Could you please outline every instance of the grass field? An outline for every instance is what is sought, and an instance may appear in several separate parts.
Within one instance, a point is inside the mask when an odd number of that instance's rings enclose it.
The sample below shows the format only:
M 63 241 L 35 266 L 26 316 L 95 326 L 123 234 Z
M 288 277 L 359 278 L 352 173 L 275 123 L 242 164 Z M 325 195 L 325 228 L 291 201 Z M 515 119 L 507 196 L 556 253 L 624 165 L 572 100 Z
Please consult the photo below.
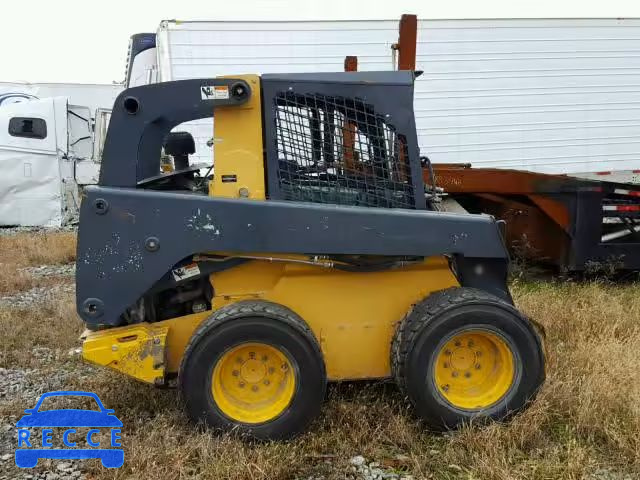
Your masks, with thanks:
M 110 372 L 83 365 L 78 355 L 68 355 L 69 350 L 79 346 L 78 337 L 83 327 L 75 315 L 72 292 L 26 307 L 0 306 L 0 367 L 12 371 L 26 371 L 23 385 L 0 397 L 0 419 L 11 425 L 34 400 L 37 395 L 53 388 L 92 390 L 123 420 L 124 468 L 108 471 L 92 460 L 81 465 L 86 478 L 176 478 L 223 479 L 320 478 L 326 479 L 363 478 L 353 471 L 349 459 L 359 454 L 389 472 L 410 474 L 413 478 L 456 479 L 577 479 L 621 480 L 640 478 L 640 286 L 636 284 L 615 285 L 602 282 L 513 282 L 511 287 L 518 306 L 545 327 L 548 359 L 547 381 L 533 405 L 509 423 L 482 427 L 470 426 L 455 432 L 435 435 L 423 429 L 392 383 L 351 383 L 331 386 L 321 417 L 306 434 L 290 442 L 254 444 L 197 430 L 186 421 L 176 392 L 155 389 Z M 73 282 L 73 277 L 36 278 L 20 269 L 34 265 L 67 263 L 73 259 L 74 239 L 70 234 L 40 236 L 20 235 L 0 237 L 0 296 L 58 282 Z M 22 474 L 10 462 L 0 464 L 8 478 Z M 55 470 L 55 464 L 44 462 L 36 471 Z

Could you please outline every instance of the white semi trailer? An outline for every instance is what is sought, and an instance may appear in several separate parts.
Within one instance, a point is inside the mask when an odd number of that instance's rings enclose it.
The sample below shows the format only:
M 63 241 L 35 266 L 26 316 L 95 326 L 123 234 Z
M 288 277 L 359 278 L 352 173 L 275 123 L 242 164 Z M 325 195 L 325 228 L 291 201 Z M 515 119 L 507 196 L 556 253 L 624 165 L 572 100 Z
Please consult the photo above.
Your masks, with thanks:
M 504 168 L 639 183 L 640 161 L 640 19 L 559 19 L 423 20 L 418 22 L 417 68 L 424 72 L 416 81 L 415 110 L 421 152 L 435 163 L 470 163 L 475 167 Z M 357 55 L 359 70 L 387 70 L 395 67 L 391 46 L 398 40 L 398 20 L 368 21 L 300 21 L 266 22 L 162 21 L 156 33 L 133 36 L 127 75 L 130 86 L 155 82 L 240 73 L 261 73 L 342 70 L 345 55 Z M 198 161 L 210 161 L 212 151 L 205 146 L 213 135 L 211 122 L 198 122 L 187 127 L 196 139 Z

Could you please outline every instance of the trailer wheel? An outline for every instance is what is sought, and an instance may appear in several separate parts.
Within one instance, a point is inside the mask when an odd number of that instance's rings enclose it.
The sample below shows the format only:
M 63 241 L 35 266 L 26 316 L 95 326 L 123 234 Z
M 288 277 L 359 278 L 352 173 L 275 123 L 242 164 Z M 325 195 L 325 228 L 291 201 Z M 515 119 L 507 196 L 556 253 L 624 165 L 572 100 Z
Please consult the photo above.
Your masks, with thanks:
M 241 301 L 218 310 L 197 329 L 185 351 L 179 375 L 180 388 L 189 416 L 196 422 L 201 421 L 215 429 L 228 431 L 232 430 L 260 439 L 281 439 L 293 436 L 302 431 L 319 413 L 324 397 L 326 386 L 325 366 L 319 345 L 312 332 L 302 319 L 286 307 L 263 301 Z
M 535 394 L 544 380 L 544 357 L 541 340 L 532 324 L 511 305 L 496 297 L 480 290 L 469 288 L 452 288 L 432 294 L 417 305 L 403 320 L 395 333 L 392 345 L 392 372 L 400 388 L 413 404 L 419 416 L 435 429 L 452 428 L 473 420 L 484 419 L 502 420 L 525 407 Z

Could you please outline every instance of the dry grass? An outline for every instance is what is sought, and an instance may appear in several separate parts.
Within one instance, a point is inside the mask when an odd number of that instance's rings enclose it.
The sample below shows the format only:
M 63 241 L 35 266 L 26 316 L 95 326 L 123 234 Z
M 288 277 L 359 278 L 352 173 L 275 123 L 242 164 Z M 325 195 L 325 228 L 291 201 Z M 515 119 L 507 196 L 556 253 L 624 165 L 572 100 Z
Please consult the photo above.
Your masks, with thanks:
M 56 233 L 52 234 L 33 232 L 13 235 L 0 236 L 0 264 L 3 274 L 0 278 L 0 296 L 37 287 L 52 285 L 51 279 L 35 277 L 21 270 L 26 267 L 44 265 L 59 265 L 75 261 L 76 239 L 74 233 Z
M 430 434 L 418 423 L 392 384 L 354 383 L 331 386 L 322 416 L 309 432 L 290 442 L 250 444 L 228 436 L 216 436 L 199 430 L 185 420 L 176 392 L 158 390 L 100 369 L 85 378 L 68 377 L 65 387 L 94 390 L 124 423 L 125 467 L 115 470 L 102 469 L 97 463 L 86 463 L 92 478 L 166 478 L 233 479 L 310 478 L 343 479 L 352 474 L 347 460 L 357 454 L 392 469 L 411 473 L 416 478 L 453 479 L 608 479 L 640 478 L 640 372 L 638 358 L 640 350 L 640 297 L 637 284 L 617 285 L 598 283 L 515 283 L 511 286 L 519 307 L 546 328 L 548 359 L 548 381 L 530 408 L 507 424 L 495 424 L 482 428 L 473 426 L 443 435 Z M 28 351 L 35 344 L 55 349 L 73 347 L 80 329 L 70 296 L 42 310 L 0 310 L 0 366 L 34 367 Z M 61 359 L 43 367 L 42 376 L 61 370 L 79 371 L 78 360 Z M 19 416 L 25 406 L 17 401 L 0 402 L 0 415 Z
M 75 311 L 75 304 L 73 294 L 63 293 L 60 297 L 40 303 L 32 308 L 22 308 L 0 307 L 0 368 L 9 368 L 16 365 L 22 368 L 39 368 L 38 359 L 33 357 L 31 352 L 34 347 L 43 347 L 67 352 L 71 348 L 78 346 L 78 339 L 84 328 Z
M 0 264 L 22 267 L 46 264 L 48 265 L 65 264 L 75 260 L 76 242 L 76 237 L 74 233 L 47 233 L 34 232 L 30 233 L 21 233 L 13 235 L 0 236 Z

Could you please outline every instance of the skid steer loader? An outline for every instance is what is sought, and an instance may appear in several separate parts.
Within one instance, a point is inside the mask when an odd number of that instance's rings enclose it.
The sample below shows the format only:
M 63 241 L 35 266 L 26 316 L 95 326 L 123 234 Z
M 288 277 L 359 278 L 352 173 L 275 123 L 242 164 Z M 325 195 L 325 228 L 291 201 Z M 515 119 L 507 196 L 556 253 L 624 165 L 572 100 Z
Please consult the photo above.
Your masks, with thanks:
M 490 216 L 433 212 L 422 179 L 413 109 L 414 72 L 379 72 L 249 75 L 161 83 L 125 90 L 115 102 L 105 146 L 99 185 L 87 188 L 81 209 L 77 263 L 77 310 L 90 331 L 83 343 L 83 358 L 157 386 L 179 386 L 189 416 L 216 429 L 239 431 L 261 439 L 286 438 L 303 431 L 320 410 L 328 381 L 393 378 L 428 426 L 448 429 L 473 419 L 502 419 L 526 406 L 544 379 L 544 358 L 540 338 L 531 322 L 515 309 L 506 284 L 508 259 L 499 224 Z M 169 132 L 183 122 L 213 116 L 215 120 L 214 151 L 215 175 L 202 177 L 187 160 L 194 147 L 187 134 Z M 160 169 L 162 144 L 177 159 L 171 172 Z

